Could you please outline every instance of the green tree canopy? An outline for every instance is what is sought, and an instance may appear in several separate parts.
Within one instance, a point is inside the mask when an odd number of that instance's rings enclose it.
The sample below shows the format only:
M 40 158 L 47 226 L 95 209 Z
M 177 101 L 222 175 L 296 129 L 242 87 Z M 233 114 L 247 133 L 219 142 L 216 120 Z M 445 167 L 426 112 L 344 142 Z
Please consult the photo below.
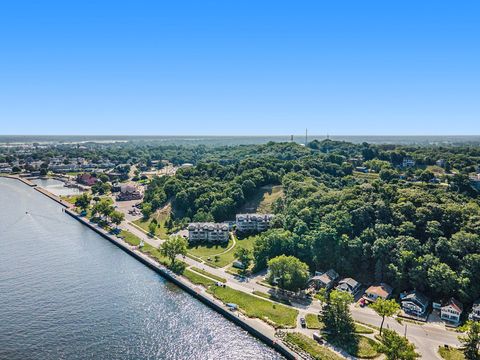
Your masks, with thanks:
M 302 262 L 297 258 L 293 256 L 280 255 L 268 261 L 269 275 L 270 281 L 277 279 L 279 287 L 287 290 L 296 291 L 305 288 L 309 277 L 309 272 L 308 265 Z

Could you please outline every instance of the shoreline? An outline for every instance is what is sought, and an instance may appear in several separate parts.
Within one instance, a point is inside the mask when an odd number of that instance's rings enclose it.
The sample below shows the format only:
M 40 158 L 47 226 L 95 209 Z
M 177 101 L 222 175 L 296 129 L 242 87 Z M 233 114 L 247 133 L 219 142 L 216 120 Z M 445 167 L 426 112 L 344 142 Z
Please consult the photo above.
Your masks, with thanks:
M 255 322 L 260 320 L 249 318 L 242 318 L 231 311 L 220 301 L 215 299 L 207 294 L 197 290 L 200 287 L 192 284 L 180 276 L 175 274 L 165 267 L 120 239 L 113 236 L 103 229 L 91 223 L 86 219 L 80 216 L 72 210 L 73 206 L 59 197 L 29 181 L 17 176 L 8 175 L 3 177 L 18 180 L 42 194 L 65 208 L 64 212 L 115 245 L 134 258 L 186 292 L 193 297 L 223 316 L 225 318 L 245 330 L 250 334 L 288 359 L 299 359 L 300 355 L 294 352 L 273 335 L 267 334 L 256 327 Z

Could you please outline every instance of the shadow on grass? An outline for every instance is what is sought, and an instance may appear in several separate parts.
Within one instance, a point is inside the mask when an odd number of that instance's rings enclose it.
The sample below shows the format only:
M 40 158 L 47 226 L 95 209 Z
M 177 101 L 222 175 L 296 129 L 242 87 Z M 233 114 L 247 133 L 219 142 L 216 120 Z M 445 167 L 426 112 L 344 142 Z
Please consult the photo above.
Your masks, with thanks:
M 185 271 L 186 267 L 186 263 L 185 263 L 181 261 L 175 261 L 174 263 L 167 266 L 168 268 L 169 269 L 175 273 L 181 275 Z

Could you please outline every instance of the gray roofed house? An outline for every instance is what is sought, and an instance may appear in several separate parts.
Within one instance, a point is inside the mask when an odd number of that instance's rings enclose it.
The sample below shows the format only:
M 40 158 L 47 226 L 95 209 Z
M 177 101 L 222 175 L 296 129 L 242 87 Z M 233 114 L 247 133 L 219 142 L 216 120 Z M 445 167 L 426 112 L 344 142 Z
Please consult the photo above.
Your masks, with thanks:
M 344 291 L 354 295 L 357 293 L 361 286 L 361 283 L 358 282 L 352 278 L 345 278 L 341 280 L 340 280 L 338 285 L 337 285 L 335 289 L 340 291 Z
M 329 290 L 334 286 L 335 282 L 339 277 L 338 273 L 336 273 L 332 268 L 324 273 L 313 277 L 309 280 L 309 287 L 312 287 L 318 290 L 321 288 L 326 288 L 324 289 Z
M 414 315 L 422 317 L 425 316 L 428 307 L 431 301 L 425 295 L 420 292 L 414 290 L 402 296 L 401 297 L 401 306 L 405 313 Z

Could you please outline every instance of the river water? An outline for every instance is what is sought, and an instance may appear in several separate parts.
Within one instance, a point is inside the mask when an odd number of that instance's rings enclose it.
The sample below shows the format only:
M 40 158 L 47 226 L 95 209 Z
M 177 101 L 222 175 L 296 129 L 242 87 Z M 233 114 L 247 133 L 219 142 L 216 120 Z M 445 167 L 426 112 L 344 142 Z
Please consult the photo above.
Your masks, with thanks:
M 0 179 L 0 359 L 255 359 L 279 359 L 278 354 L 246 332 L 165 280 L 118 248 L 64 213 L 59 205 L 17 180 Z

